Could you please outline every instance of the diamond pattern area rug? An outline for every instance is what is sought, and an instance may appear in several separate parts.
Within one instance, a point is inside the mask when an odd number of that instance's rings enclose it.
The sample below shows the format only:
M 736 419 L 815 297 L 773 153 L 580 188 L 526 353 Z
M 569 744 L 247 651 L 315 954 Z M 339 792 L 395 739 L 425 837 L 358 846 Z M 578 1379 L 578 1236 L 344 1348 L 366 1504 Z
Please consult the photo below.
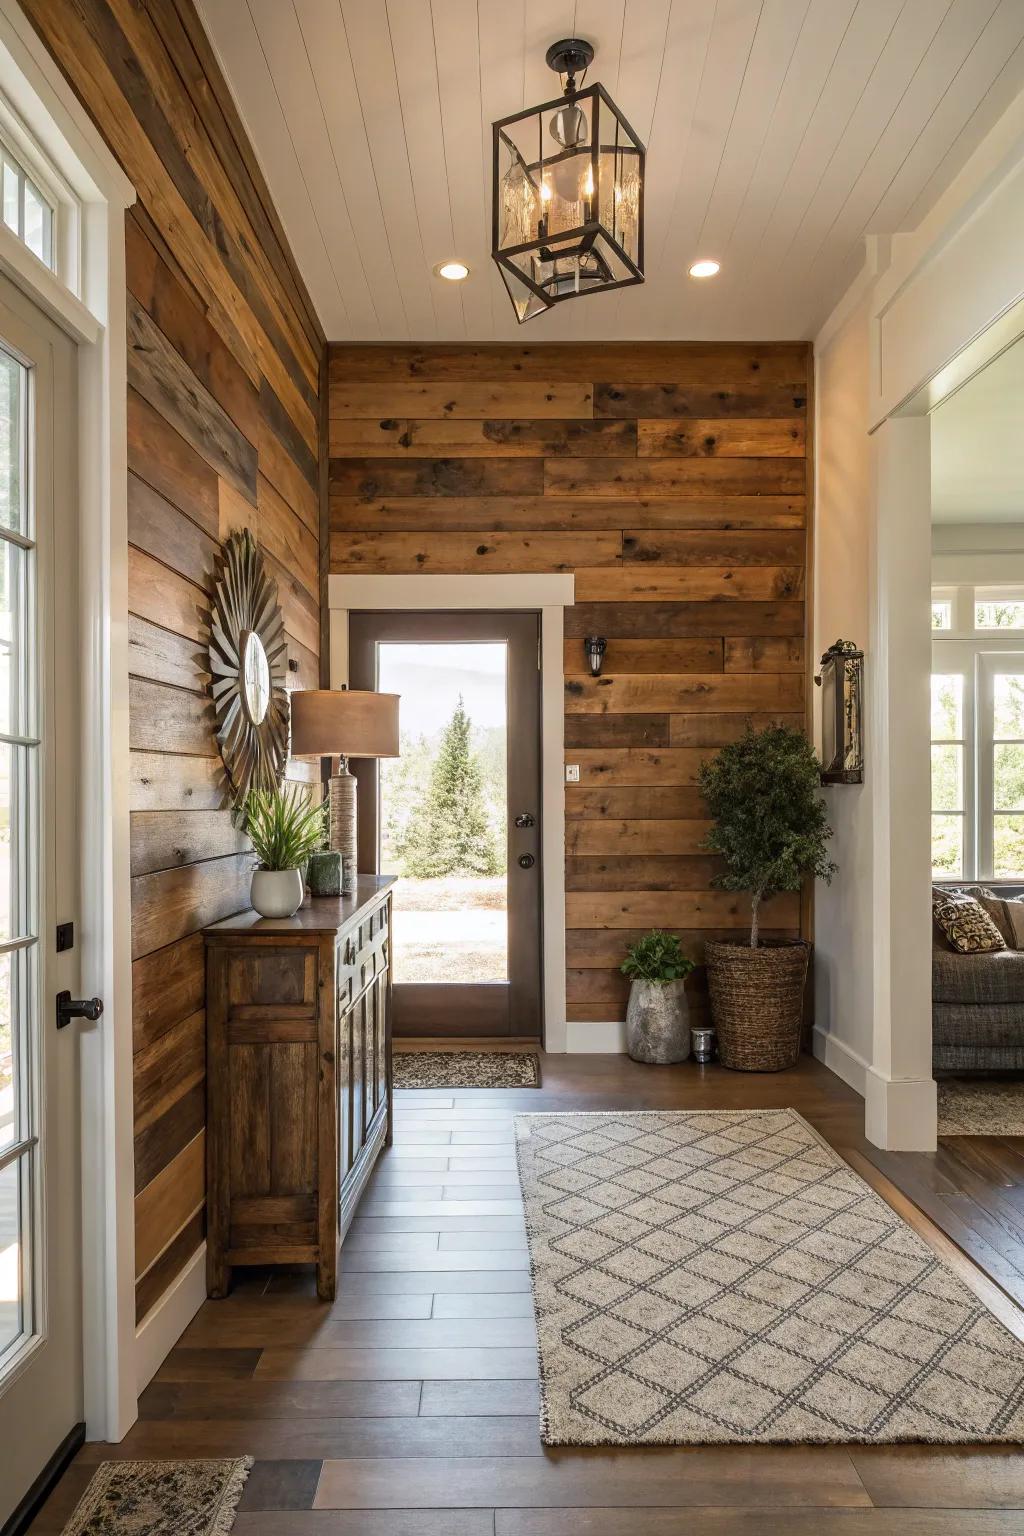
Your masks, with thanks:
M 61 1536 L 227 1536 L 235 1523 L 235 1514 L 253 1458 L 148 1461 L 116 1460 L 101 1463 Z
M 755 1443 L 1018 1442 L 1024 1439 L 1024 1349 L 895 1212 L 793 1110 L 516 1116 L 517 1152 L 524 1196 L 539 1340 L 542 1440 L 550 1445 Z
M 539 1059 L 536 1053 L 522 1052 L 468 1051 L 412 1051 L 394 1053 L 393 1084 L 396 1089 L 475 1088 L 534 1088 L 540 1085 Z

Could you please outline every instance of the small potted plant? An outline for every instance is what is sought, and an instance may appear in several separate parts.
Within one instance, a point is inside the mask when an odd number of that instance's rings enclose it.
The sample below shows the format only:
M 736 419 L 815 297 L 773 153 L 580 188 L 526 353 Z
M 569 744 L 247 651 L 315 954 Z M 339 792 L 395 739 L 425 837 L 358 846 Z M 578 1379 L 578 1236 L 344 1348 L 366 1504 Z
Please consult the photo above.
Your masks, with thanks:
M 633 1060 L 653 1064 L 668 1064 L 685 1060 L 691 1052 L 688 1009 L 684 988 L 685 978 L 694 968 L 694 963 L 684 955 L 677 936 L 654 929 L 630 947 L 620 968 L 631 980 L 626 1023 L 627 1052 Z
M 714 881 L 721 889 L 750 892 L 751 930 L 748 942 L 709 941 L 706 945 L 708 988 L 720 1059 L 725 1066 L 742 1070 L 775 1071 L 794 1065 L 799 1054 L 804 988 L 811 946 L 803 940 L 759 940 L 761 905 L 775 894 L 799 891 L 805 878 L 815 876 L 829 882 L 837 868 L 826 851 L 831 832 L 820 790 L 820 768 L 811 745 L 798 729 L 774 725 L 757 732 L 749 727 L 742 739 L 723 748 L 714 759 L 701 764 L 698 781 L 714 823 L 703 846 L 723 857 L 726 871 Z
M 302 903 L 304 891 L 304 868 L 311 853 L 321 846 L 323 831 L 323 807 L 312 802 L 310 793 L 291 784 L 272 791 L 251 791 L 245 802 L 245 829 L 251 841 L 258 864 L 252 875 L 250 899 L 252 907 L 265 918 L 291 917 Z

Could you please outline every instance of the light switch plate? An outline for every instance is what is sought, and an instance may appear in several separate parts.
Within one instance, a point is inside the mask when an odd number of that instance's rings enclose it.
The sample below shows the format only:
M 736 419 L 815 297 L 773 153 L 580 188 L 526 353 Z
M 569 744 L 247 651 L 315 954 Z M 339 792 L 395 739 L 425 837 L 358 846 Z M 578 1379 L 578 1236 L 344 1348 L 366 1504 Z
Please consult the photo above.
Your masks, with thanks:
M 577 764 L 567 764 L 565 767 L 565 782 L 568 784 L 578 784 L 580 781 L 580 766 Z

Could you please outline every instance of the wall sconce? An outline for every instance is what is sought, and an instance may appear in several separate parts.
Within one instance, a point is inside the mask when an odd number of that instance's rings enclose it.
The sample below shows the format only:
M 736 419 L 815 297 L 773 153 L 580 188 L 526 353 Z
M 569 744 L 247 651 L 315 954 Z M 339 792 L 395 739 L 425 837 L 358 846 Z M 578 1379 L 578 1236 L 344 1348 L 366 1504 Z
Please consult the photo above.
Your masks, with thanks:
M 605 638 L 598 636 L 589 636 L 584 639 L 584 649 L 592 676 L 597 677 L 601 675 L 603 657 L 606 650 L 607 642 Z
M 858 784 L 864 781 L 863 711 L 863 669 L 864 653 L 852 642 L 839 639 L 821 657 L 821 671 L 814 682 L 822 688 L 822 784 Z

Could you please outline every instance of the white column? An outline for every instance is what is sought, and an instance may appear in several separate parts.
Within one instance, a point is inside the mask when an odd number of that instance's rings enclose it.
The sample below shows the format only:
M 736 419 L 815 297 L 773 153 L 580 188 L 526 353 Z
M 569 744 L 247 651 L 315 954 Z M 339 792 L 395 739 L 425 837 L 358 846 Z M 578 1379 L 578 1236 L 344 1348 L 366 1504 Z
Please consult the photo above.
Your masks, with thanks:
M 930 423 L 926 416 L 887 419 L 872 436 L 875 511 L 871 568 L 871 638 L 865 680 L 868 708 L 867 766 L 875 787 L 872 831 L 874 918 L 873 1059 L 866 1077 L 866 1136 L 880 1147 L 897 1150 L 934 1150 L 936 1143 L 936 1094 L 931 1072 L 931 974 L 929 697 L 930 657 Z

